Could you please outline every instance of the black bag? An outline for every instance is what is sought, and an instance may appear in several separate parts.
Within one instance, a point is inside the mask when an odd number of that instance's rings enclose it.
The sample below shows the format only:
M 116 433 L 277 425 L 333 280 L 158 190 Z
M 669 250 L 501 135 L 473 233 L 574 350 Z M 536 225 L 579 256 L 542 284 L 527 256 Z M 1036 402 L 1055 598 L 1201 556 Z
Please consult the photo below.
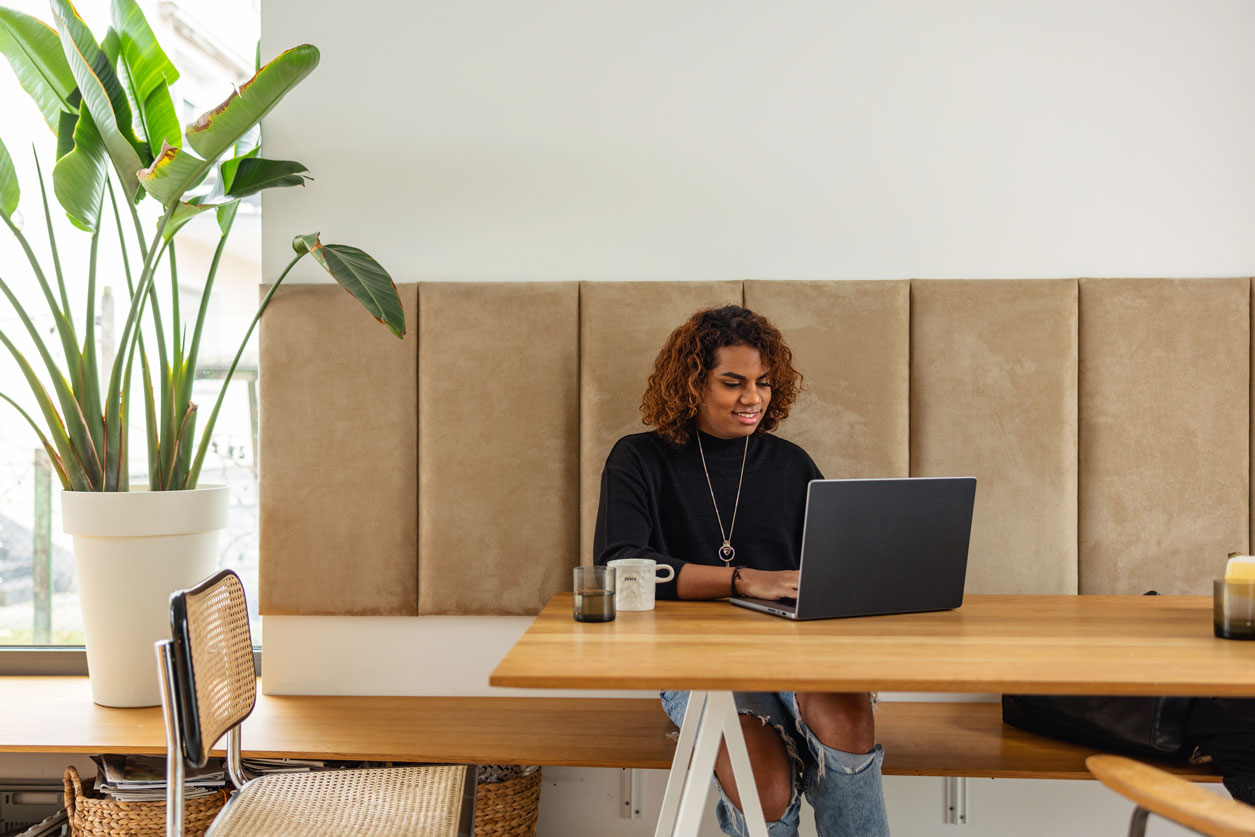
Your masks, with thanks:
M 1161 757 L 1187 756 L 1192 748 L 1185 734 L 1193 698 L 1005 695 L 1002 700 L 1004 722 L 1025 730 L 1106 750 Z
M 1224 785 L 1236 799 L 1255 805 L 1255 700 L 1238 698 L 1200 698 L 1195 701 L 1188 719 L 1188 739 L 1210 756 L 1222 774 Z

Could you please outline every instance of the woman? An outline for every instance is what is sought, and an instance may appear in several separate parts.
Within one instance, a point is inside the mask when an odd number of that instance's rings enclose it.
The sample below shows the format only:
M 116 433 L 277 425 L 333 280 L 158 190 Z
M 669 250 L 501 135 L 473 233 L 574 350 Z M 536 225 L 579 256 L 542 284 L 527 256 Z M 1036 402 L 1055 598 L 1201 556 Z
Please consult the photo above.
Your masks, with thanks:
M 742 307 L 729 306 L 697 312 L 670 335 L 656 360 L 642 403 L 643 420 L 655 430 L 621 438 L 610 453 L 603 472 L 594 547 L 597 564 L 624 557 L 647 557 L 674 567 L 674 580 L 658 585 L 660 598 L 713 599 L 736 595 L 775 600 L 796 596 L 807 483 L 822 476 L 805 450 L 770 433 L 786 418 L 800 388 L 801 375 L 792 367 L 792 354 L 778 330 L 764 318 Z M 872 837 L 888 833 L 881 784 L 882 749 L 875 745 L 871 701 L 867 693 L 734 693 L 763 811 L 772 836 L 797 834 L 802 793 L 814 806 L 818 835 Z M 721 797 L 717 813 L 724 834 L 745 835 L 747 831 L 726 748 L 721 745 L 714 774 Z M 662 692 L 663 706 L 676 725 L 682 724 L 688 692 Z

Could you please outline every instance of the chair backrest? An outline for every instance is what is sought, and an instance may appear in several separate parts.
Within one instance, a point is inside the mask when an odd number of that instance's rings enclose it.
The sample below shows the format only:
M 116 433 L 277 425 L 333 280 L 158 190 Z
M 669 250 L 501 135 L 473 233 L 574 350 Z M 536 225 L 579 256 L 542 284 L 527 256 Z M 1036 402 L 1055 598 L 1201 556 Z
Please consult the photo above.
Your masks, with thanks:
M 1147 764 L 1113 754 L 1101 754 L 1087 757 L 1086 762 L 1087 769 L 1106 786 L 1137 804 L 1129 832 L 1130 837 L 1144 835 L 1148 813 L 1153 813 L 1198 833 L 1214 837 L 1250 837 L 1255 834 L 1255 808 L 1206 790 L 1191 782 Z
M 238 576 L 230 570 L 223 570 L 190 589 L 175 592 L 171 598 L 171 616 L 174 696 L 183 738 L 184 754 L 188 763 L 203 767 L 211 750 L 224 734 L 250 714 L 256 702 L 256 682 L 251 635 L 243 586 Z

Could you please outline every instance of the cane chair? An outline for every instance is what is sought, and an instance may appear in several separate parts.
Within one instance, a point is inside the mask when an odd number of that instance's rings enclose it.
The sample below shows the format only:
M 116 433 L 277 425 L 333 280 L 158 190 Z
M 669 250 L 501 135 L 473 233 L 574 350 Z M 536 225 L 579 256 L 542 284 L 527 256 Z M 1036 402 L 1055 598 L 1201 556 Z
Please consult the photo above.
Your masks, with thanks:
M 1087 769 L 1105 785 L 1137 804 L 1130 823 L 1129 837 L 1144 836 L 1149 815 L 1153 813 L 1198 833 L 1215 837 L 1255 837 L 1255 807 L 1212 793 L 1196 784 L 1157 768 L 1122 756 L 1104 754 L 1087 757 L 1086 762 Z
M 256 703 L 256 673 L 243 586 L 235 573 L 223 570 L 193 588 L 175 592 L 171 597 L 172 639 L 156 643 L 167 736 L 167 837 L 181 837 L 183 830 L 183 790 L 186 765 L 204 766 L 213 747 L 227 735 L 227 776 L 237 789 L 209 828 L 206 837 L 234 837 L 238 835 L 300 835 L 338 837 L 410 835 L 425 837 L 469 837 L 472 831 L 476 770 L 464 765 L 408 767 L 271 774 L 245 781 L 241 761 L 241 725 Z

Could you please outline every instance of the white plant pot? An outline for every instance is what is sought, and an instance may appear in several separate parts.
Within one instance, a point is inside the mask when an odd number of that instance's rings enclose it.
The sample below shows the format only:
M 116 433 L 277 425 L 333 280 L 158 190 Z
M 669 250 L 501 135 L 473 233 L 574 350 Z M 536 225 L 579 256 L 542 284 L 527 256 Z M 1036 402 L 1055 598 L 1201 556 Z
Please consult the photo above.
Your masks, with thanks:
M 154 642 L 170 637 L 169 598 L 173 590 L 190 587 L 219 569 L 219 531 L 227 526 L 228 493 L 225 486 L 204 486 L 193 490 L 152 492 L 134 485 L 129 492 L 62 492 L 63 530 L 72 535 L 93 702 L 112 707 L 159 706 L 160 692 Z

